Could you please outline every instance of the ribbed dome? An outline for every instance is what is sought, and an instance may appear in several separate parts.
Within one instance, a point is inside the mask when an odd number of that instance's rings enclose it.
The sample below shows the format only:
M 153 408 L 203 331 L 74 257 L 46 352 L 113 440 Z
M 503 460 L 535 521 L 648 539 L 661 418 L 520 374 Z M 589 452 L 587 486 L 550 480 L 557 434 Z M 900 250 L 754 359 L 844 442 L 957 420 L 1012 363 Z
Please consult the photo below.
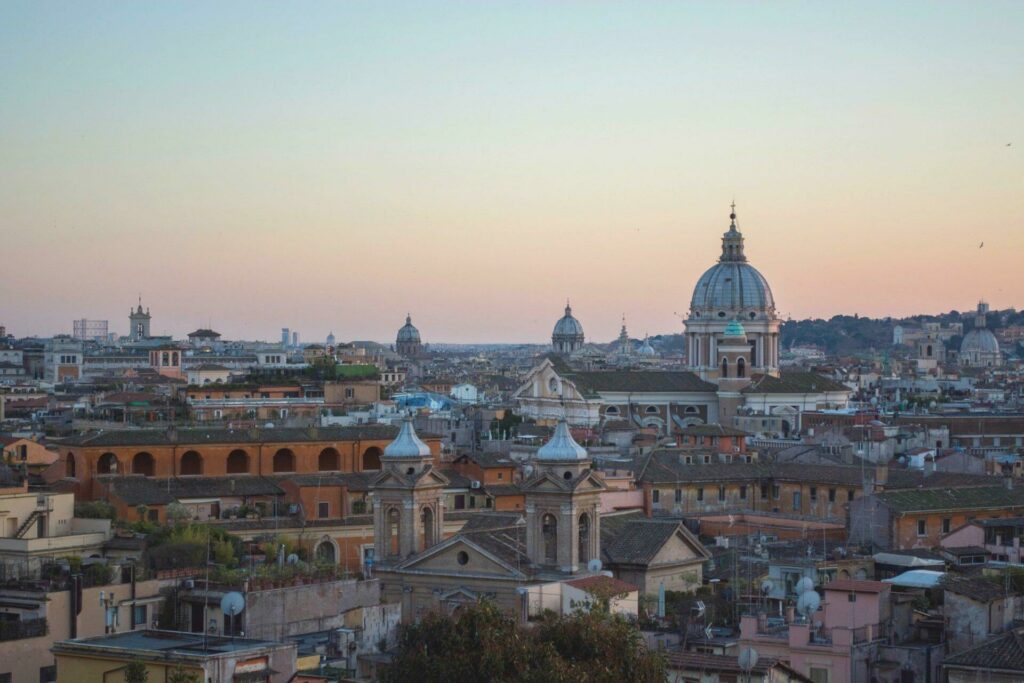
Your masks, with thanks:
M 564 316 L 557 321 L 552 334 L 553 337 L 582 337 L 584 334 L 581 323 L 573 316 L 571 308 L 567 303 Z
M 656 355 L 656 351 L 650 344 L 649 340 L 645 336 L 644 342 L 637 351 L 638 355 L 644 356 L 651 357 Z
M 559 422 L 551 439 L 537 451 L 537 459 L 541 461 L 577 461 L 586 460 L 588 456 L 587 450 L 576 442 L 569 431 L 567 421 L 563 418 Z
M 404 326 L 398 331 L 397 338 L 397 343 L 417 343 L 421 342 L 419 330 L 411 324 L 411 316 L 407 315 L 406 322 Z
M 691 311 L 705 313 L 710 317 L 722 311 L 729 315 L 746 311 L 768 312 L 774 310 L 775 304 L 771 290 L 764 276 L 754 267 L 744 262 L 720 262 L 709 269 L 700 278 L 694 290 L 691 302 Z
M 430 448 L 416 434 L 411 418 L 407 417 L 403 422 L 400 432 L 394 440 L 384 448 L 384 458 L 411 458 L 420 459 L 431 455 Z
M 975 328 L 968 332 L 964 337 L 961 344 L 960 353 L 965 354 L 975 352 L 997 354 L 999 353 L 999 344 L 994 334 L 988 328 Z

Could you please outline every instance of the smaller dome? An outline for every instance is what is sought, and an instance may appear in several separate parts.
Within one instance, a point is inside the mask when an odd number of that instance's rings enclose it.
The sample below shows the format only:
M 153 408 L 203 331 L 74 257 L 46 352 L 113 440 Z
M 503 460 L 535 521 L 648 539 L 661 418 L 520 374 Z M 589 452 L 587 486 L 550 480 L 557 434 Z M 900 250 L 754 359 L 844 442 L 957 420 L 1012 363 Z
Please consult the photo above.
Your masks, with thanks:
M 557 321 L 553 331 L 553 337 L 582 337 L 584 333 L 581 323 L 573 316 L 571 306 L 567 303 L 564 316 Z
M 741 323 L 734 318 L 727 325 L 724 331 L 724 336 L 733 337 L 745 337 L 746 335 L 745 330 Z
M 541 461 L 582 461 L 588 458 L 587 450 L 576 442 L 569 431 L 567 421 L 563 418 L 559 422 L 551 439 L 537 451 L 537 459 Z
M 960 353 L 979 353 L 998 354 L 1000 349 L 998 341 L 993 333 L 988 328 L 975 328 L 968 332 L 963 338 L 960 349 Z
M 640 347 L 637 352 L 640 356 L 652 357 L 656 355 L 656 351 L 651 345 L 648 338 L 645 337 L 643 344 Z
M 397 436 L 384 450 L 384 458 L 404 459 L 411 458 L 419 459 L 431 456 L 430 448 L 416 434 L 411 417 L 406 417 Z
M 411 316 L 407 314 L 406 322 L 404 326 L 398 331 L 397 342 L 402 343 L 417 343 L 421 342 L 419 330 L 411 324 Z

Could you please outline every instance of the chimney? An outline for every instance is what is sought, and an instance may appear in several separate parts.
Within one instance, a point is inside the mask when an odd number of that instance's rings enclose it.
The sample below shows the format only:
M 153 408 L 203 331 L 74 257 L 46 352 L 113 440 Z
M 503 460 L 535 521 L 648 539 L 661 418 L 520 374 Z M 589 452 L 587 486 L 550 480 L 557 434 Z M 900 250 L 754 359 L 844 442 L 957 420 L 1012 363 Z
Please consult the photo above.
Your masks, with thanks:
M 878 463 L 875 468 L 875 488 L 882 491 L 887 486 L 888 478 L 888 463 Z

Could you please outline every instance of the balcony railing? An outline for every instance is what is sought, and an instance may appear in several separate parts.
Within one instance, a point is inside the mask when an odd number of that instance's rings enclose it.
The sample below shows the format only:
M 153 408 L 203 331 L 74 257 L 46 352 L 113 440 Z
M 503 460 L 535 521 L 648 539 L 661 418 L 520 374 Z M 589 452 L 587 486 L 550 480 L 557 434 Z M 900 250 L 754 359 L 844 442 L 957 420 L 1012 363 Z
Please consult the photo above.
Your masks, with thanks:
M 48 627 L 46 617 L 19 621 L 0 621 L 0 642 L 14 640 L 44 636 L 48 633 Z

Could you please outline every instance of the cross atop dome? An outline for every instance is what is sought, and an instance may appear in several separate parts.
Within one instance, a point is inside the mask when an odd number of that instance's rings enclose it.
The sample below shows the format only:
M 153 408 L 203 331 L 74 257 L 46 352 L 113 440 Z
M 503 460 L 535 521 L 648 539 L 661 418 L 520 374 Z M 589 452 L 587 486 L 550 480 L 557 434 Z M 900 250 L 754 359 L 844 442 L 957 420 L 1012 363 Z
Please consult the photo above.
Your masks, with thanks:
M 723 235 L 722 242 L 722 254 L 720 258 L 720 262 L 746 262 L 743 246 L 743 238 L 742 234 L 738 229 L 736 222 L 735 201 L 731 203 L 730 224 L 728 231 Z

